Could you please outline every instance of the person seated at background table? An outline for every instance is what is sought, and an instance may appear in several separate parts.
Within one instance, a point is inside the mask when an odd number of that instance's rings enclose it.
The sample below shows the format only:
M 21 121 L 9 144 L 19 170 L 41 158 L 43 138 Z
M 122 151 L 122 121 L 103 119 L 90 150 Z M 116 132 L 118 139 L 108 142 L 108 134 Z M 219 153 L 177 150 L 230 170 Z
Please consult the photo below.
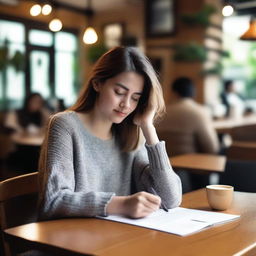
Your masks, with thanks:
M 8 155 L 7 160 L 8 168 L 14 171 L 25 172 L 25 173 L 38 170 L 37 169 L 39 157 L 39 153 L 41 144 L 37 144 L 31 142 L 31 139 L 36 140 L 38 137 L 41 142 L 43 139 L 43 131 L 48 119 L 50 114 L 44 106 L 44 101 L 42 97 L 39 93 L 32 93 L 26 97 L 23 107 L 21 109 L 9 112 L 5 120 L 5 126 L 13 130 L 13 131 L 10 137 L 11 146 Z
M 207 108 L 199 104 L 193 99 L 195 92 L 193 81 L 187 77 L 178 77 L 171 85 L 171 91 L 173 95 L 173 103 L 167 106 L 166 114 L 157 127 L 159 137 L 166 140 L 168 155 L 172 156 L 191 153 L 206 153 L 215 154 L 219 152 L 219 143 L 217 133 L 213 127 L 210 113 Z M 191 185 L 193 190 L 194 189 L 202 187 L 209 182 L 207 177 L 199 176 L 190 174 Z M 161 137 L 162 134 L 165 137 Z
M 222 103 L 225 105 L 226 109 L 226 117 L 241 116 L 245 115 L 243 114 L 251 113 L 252 111 L 252 109 L 247 107 L 244 99 L 236 90 L 235 82 L 232 80 L 226 80 L 224 83 L 224 90 L 220 95 Z
M 88 82 L 84 87 L 76 103 L 67 111 L 55 114 L 50 120 L 44 144 L 42 148 L 39 166 L 40 188 L 40 214 L 39 219 L 46 219 L 75 216 L 105 216 L 109 214 L 119 214 L 134 218 L 138 218 L 146 216 L 159 208 L 162 200 L 168 208 L 178 207 L 181 202 L 182 193 L 180 180 L 171 167 L 165 147 L 165 141 L 159 141 L 154 125 L 154 120 L 164 111 L 164 103 L 161 86 L 151 65 L 148 60 L 138 49 L 131 47 L 116 47 L 104 54 L 95 65 Z M 141 134 L 143 133 L 146 143 L 141 143 Z M 153 187 L 158 195 L 150 193 Z
M 37 135 L 41 133 L 43 129 L 46 124 L 50 114 L 48 110 L 44 106 L 44 100 L 42 96 L 38 93 L 33 93 L 28 95 L 25 100 L 22 108 L 18 110 L 12 111 L 8 113 L 5 122 L 5 126 L 13 129 L 15 133 L 26 135 Z
M 159 132 L 165 131 L 175 136 L 171 137 L 176 140 L 171 149 L 168 155 L 172 156 L 181 154 L 197 152 L 202 153 L 217 153 L 219 150 L 219 144 L 217 134 L 212 124 L 212 119 L 210 113 L 207 108 L 198 103 L 193 99 L 195 92 L 195 88 L 192 80 L 187 77 L 178 77 L 171 85 L 171 90 L 173 97 L 173 102 L 167 106 L 166 114 L 157 127 Z

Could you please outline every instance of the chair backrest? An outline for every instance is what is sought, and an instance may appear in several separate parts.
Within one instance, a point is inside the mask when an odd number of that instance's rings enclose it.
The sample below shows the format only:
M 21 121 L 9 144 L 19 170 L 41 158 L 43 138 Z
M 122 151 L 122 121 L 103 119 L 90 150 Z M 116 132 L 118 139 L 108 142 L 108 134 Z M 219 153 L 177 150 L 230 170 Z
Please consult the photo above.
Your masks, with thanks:
M 0 182 L 0 225 L 1 231 L 7 228 L 13 227 L 19 225 L 25 224 L 36 221 L 37 217 L 37 203 L 39 186 L 38 185 L 38 172 L 33 172 L 35 173 L 31 173 L 18 176 Z M 5 255 L 9 255 L 9 250 L 8 246 L 4 241 L 3 237 L 1 232 L 1 242 L 5 250 Z
M 256 192 L 256 161 L 248 161 L 232 160 L 228 160 L 226 164 L 225 171 L 225 172 L 221 174 L 219 183 L 221 184 L 232 185 L 236 191 L 249 192 Z
M 256 161 L 256 142 L 238 141 L 234 141 L 231 146 L 227 149 L 227 158 L 230 159 L 237 160 L 241 160 Z
M 256 143 L 256 125 L 247 125 L 245 126 L 244 126 L 232 128 L 231 132 L 231 136 L 234 141 L 255 141 Z
M 187 132 L 179 131 L 181 132 L 173 131 L 161 131 L 161 130 L 157 132 L 159 137 L 159 139 L 164 140 L 166 143 L 166 148 L 168 156 L 173 156 L 180 155 L 188 153 L 193 153 L 196 151 L 195 148 L 195 144 L 194 137 L 191 133 Z

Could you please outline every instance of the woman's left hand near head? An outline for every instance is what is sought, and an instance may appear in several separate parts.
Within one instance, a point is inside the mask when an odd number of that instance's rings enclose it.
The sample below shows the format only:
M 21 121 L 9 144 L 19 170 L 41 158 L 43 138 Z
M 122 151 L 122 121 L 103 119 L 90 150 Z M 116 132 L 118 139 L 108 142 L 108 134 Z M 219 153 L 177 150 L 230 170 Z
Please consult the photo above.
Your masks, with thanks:
M 135 125 L 137 125 L 143 129 L 143 127 L 152 126 L 154 122 L 154 119 L 156 111 L 156 103 L 155 105 L 156 100 L 151 96 L 149 97 L 152 99 L 149 99 L 147 108 L 141 113 L 137 113 L 135 116 L 133 121 Z

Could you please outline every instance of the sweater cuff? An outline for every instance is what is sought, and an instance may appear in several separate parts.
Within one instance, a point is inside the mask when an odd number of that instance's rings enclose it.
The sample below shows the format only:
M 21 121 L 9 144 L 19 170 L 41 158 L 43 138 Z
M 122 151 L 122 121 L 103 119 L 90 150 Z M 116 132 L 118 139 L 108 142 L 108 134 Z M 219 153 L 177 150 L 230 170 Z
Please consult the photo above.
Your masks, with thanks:
M 96 208 L 97 215 L 106 217 L 107 215 L 106 209 L 108 204 L 115 195 L 115 193 L 110 192 L 108 193 L 104 192 L 100 198 L 100 199 L 97 205 L 98 205 L 97 210 Z
M 167 166 L 171 168 L 169 158 L 166 152 L 165 143 L 165 141 L 161 141 L 154 145 L 149 145 L 147 144 L 145 145 L 147 149 L 149 161 L 152 168 L 153 169 L 166 169 Z

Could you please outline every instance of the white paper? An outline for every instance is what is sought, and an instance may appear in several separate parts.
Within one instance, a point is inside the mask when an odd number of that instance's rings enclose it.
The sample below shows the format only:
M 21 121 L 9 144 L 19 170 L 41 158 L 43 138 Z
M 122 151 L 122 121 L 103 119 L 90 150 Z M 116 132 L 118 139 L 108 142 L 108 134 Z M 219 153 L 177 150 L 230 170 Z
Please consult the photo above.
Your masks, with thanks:
M 125 223 L 166 232 L 182 236 L 185 236 L 201 230 L 207 227 L 236 219 L 240 217 L 240 215 L 227 214 L 208 211 L 199 210 L 177 207 L 178 208 L 171 209 L 167 212 L 161 209 L 155 212 L 144 218 L 138 219 L 132 219 L 120 216 L 112 215 L 105 217 L 98 217 L 103 219 Z

